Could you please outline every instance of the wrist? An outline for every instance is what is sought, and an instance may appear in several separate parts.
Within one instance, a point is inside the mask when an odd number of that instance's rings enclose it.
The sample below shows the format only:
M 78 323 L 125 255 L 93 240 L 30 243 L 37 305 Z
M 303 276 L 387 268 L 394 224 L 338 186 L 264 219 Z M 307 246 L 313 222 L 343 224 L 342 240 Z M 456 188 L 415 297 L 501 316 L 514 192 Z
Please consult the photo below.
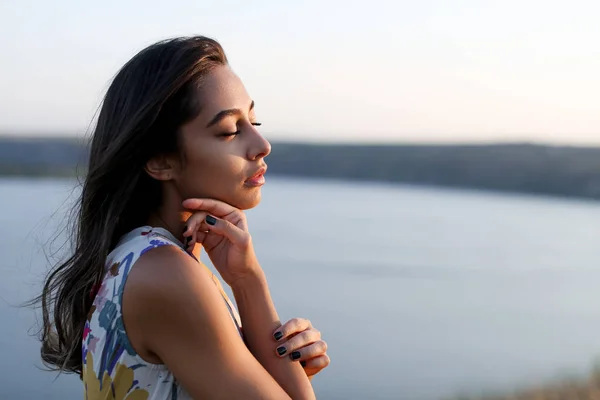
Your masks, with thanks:
M 243 290 L 247 288 L 253 287 L 262 286 L 267 284 L 266 279 L 264 272 L 261 267 L 257 264 L 255 267 L 251 268 L 243 275 L 239 277 L 233 281 L 229 284 L 233 291 L 239 290 Z

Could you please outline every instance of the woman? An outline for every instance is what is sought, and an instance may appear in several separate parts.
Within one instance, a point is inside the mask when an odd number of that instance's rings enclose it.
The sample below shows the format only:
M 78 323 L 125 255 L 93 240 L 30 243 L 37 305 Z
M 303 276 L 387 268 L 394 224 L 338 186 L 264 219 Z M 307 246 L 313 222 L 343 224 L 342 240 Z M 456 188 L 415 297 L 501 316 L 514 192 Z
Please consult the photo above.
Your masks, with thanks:
M 60 370 L 81 373 L 87 399 L 296 399 L 314 399 L 310 377 L 329 364 L 325 343 L 306 319 L 294 319 L 282 326 L 272 301 L 265 276 L 255 256 L 243 211 L 259 204 L 270 145 L 258 132 L 253 102 L 238 77 L 231 70 L 220 44 L 203 36 L 160 41 L 137 54 L 117 74 L 107 92 L 92 139 L 89 166 L 78 209 L 74 254 L 50 274 L 42 293 L 44 324 L 42 359 Z M 208 268 L 198 262 L 202 246 L 235 296 L 239 315 Z

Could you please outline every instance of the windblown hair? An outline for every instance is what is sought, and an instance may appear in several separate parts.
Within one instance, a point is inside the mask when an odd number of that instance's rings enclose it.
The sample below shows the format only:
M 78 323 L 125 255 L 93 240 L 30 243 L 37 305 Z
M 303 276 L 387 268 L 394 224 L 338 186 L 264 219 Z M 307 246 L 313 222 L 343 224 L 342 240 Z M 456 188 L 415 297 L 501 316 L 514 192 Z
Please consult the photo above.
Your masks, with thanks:
M 41 295 L 33 301 L 42 303 L 41 358 L 51 370 L 82 374 L 81 350 L 84 325 L 94 299 L 94 288 L 100 284 L 105 272 L 105 263 L 108 255 L 122 235 L 135 228 L 146 224 L 150 214 L 160 206 L 162 199 L 160 182 L 153 179 L 144 171 L 148 159 L 164 153 L 180 154 L 180 127 L 200 114 L 198 94 L 203 79 L 214 67 L 228 63 L 225 53 L 219 43 L 206 37 L 196 36 L 165 40 L 146 47 L 124 65 L 114 78 L 105 96 L 91 140 L 88 168 L 73 220 L 71 243 L 73 253 L 48 273 Z

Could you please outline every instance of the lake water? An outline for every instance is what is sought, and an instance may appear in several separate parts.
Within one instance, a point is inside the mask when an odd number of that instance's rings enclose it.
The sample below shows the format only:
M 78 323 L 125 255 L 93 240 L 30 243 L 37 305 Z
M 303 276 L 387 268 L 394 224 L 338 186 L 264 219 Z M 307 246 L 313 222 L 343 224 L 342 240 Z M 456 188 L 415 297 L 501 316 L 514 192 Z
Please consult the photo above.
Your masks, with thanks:
M 268 276 L 272 293 L 282 320 L 298 316 L 309 318 L 328 342 L 332 365 L 313 380 L 319 399 L 441 399 L 461 393 L 512 387 L 590 370 L 600 352 L 600 245 L 600 204 L 533 197 L 383 185 L 272 178 L 264 189 L 264 203 L 247 214 L 259 259 Z M 81 399 L 82 389 L 78 377 L 41 371 L 38 343 L 29 330 L 35 326 L 35 312 L 17 306 L 38 291 L 46 266 L 43 250 L 63 219 L 64 204 L 75 183 L 69 180 L 0 180 L 0 252 L 3 258 L 0 268 L 0 399 Z

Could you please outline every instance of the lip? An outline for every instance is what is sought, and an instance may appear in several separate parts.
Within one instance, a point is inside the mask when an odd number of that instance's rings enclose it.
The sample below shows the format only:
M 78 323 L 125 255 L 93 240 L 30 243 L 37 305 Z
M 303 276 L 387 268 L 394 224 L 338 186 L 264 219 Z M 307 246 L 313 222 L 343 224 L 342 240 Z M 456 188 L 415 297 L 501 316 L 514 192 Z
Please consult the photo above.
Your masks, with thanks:
M 246 186 L 255 187 L 259 187 L 265 184 L 265 179 L 264 175 L 267 171 L 267 167 L 263 166 L 253 175 L 244 182 Z

